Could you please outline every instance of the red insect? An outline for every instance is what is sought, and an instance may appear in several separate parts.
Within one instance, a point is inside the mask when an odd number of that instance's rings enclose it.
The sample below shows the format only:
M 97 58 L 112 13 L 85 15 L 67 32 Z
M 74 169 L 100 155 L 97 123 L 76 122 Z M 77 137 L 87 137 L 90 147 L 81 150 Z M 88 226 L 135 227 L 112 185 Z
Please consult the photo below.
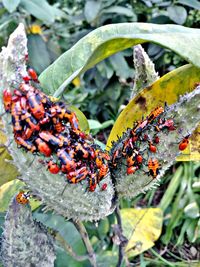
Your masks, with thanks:
M 117 165 L 117 160 L 120 159 L 120 152 L 121 151 L 117 150 L 113 153 L 111 161 L 111 167 L 116 167 Z
M 58 159 L 60 160 L 61 168 L 62 172 L 67 173 L 71 171 L 74 171 L 76 169 L 77 165 L 76 163 L 67 151 L 64 148 L 57 151 L 57 153 Z
M 147 117 L 148 123 L 150 123 L 154 120 L 161 114 L 164 112 L 164 108 L 160 106 L 156 108 L 150 113 L 151 114 Z
M 153 178 L 157 178 L 156 177 L 159 173 L 159 167 L 160 167 L 159 163 L 157 159 L 154 159 L 150 158 L 148 162 L 149 175 L 150 174 Z
M 64 131 L 65 128 L 62 123 L 58 118 L 54 118 L 52 119 L 54 127 L 54 128 L 57 133 L 62 133 L 60 132 Z
M 32 86 L 27 84 L 21 83 L 23 84 L 20 84 L 19 88 L 22 92 L 26 94 L 28 104 L 31 112 L 35 118 L 39 120 L 43 119 L 45 114 L 45 110 L 42 101 L 41 103 L 41 99 L 40 95 L 35 92 L 35 88 Z
M 81 158 L 81 157 L 85 158 L 85 159 L 89 157 L 89 153 L 84 147 L 84 145 L 82 145 L 79 143 L 78 143 L 75 148 L 76 153 L 77 151 L 77 156 Z
M 24 205 L 28 203 L 29 201 L 30 195 L 29 194 L 22 191 L 18 193 L 16 197 L 16 200 L 19 204 L 23 204 Z
M 186 149 L 189 143 L 189 139 L 190 135 L 187 135 L 179 144 L 179 150 L 182 151 Z
M 57 174 L 60 170 L 59 166 L 52 160 L 51 159 L 48 163 L 48 166 L 47 164 L 49 172 L 51 172 L 53 174 Z
M 156 126 L 159 128 L 156 130 L 160 131 L 160 129 L 162 129 L 166 127 L 166 129 L 167 127 L 169 131 L 172 131 L 176 129 L 174 125 L 174 121 L 171 119 L 166 120 L 164 123 L 160 124 L 162 125 Z
M 127 157 L 126 161 L 128 166 L 129 167 L 134 165 L 135 164 L 135 160 L 133 159 L 133 155 L 132 155 L 128 157 Z
M 41 125 L 44 125 L 50 122 L 50 118 L 47 116 L 44 117 L 44 118 L 39 121 L 40 126 Z
M 28 71 L 28 73 L 32 80 L 37 82 L 38 81 L 38 77 L 35 71 L 31 68 L 29 68 Z
M 25 113 L 21 116 L 21 120 L 26 122 L 26 123 L 31 130 L 34 131 L 39 131 L 40 129 L 40 128 L 37 121 L 31 114 L 27 112 L 22 112 Z
M 12 98 L 12 94 L 9 90 L 5 89 L 3 91 L 3 101 L 4 107 L 6 112 L 10 112 L 11 108 Z
M 24 148 L 29 151 L 33 153 L 34 151 L 35 153 L 37 149 L 36 148 L 30 141 L 25 141 L 22 137 L 15 135 L 15 139 L 16 143 Z
M 52 150 L 47 143 L 40 138 L 37 138 L 35 141 L 36 144 L 39 152 L 43 154 L 47 157 L 50 157 L 52 153 Z
M 29 83 L 30 79 L 31 80 L 30 76 L 26 75 L 28 76 L 24 76 L 22 77 L 25 83 Z
M 42 131 L 39 133 L 39 137 L 49 144 L 56 147 L 60 147 L 60 149 L 63 145 L 62 139 L 61 141 L 60 139 L 56 137 L 48 131 Z
M 94 192 L 96 188 L 97 182 L 97 174 L 96 173 L 92 173 L 89 179 L 89 191 Z
M 88 171 L 86 167 L 82 167 L 82 168 L 76 170 L 68 173 L 66 177 L 67 177 L 69 183 L 73 183 L 74 184 L 79 182 L 85 179 L 89 172 Z
M 138 170 L 138 166 L 131 166 L 127 168 L 127 175 L 133 174 Z
M 102 191 L 105 191 L 107 188 L 107 183 L 104 183 L 101 188 Z
M 150 143 L 149 141 L 149 149 L 152 153 L 156 153 L 157 149 L 156 146 L 152 145 L 151 141 Z
M 141 164 L 143 160 L 143 158 L 139 153 L 136 157 L 136 161 Z
M 148 124 L 148 120 L 147 119 L 139 123 L 139 125 L 134 129 L 133 129 L 132 133 L 134 137 L 135 134 L 139 134 Z
M 108 166 L 109 165 L 103 164 L 100 169 L 99 172 L 98 177 L 98 181 L 99 181 L 106 176 L 106 175 L 108 171 Z
M 160 140 L 158 136 L 156 136 L 154 137 L 154 141 L 157 145 L 160 141 Z

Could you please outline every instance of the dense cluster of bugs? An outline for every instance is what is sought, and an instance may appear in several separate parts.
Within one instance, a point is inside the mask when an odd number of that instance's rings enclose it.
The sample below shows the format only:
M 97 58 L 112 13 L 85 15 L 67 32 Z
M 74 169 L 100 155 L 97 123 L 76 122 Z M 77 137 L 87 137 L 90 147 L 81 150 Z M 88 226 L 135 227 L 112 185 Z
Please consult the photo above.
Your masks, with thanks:
M 5 111 L 11 114 L 14 139 L 19 148 L 23 148 L 25 151 L 44 156 L 44 160 L 41 160 L 41 163 L 46 165 L 48 170 L 53 174 L 59 174 L 63 175 L 68 183 L 75 184 L 87 179 L 89 191 L 94 191 L 101 180 L 105 177 L 108 172 L 108 162 L 110 158 L 106 152 L 102 152 L 98 146 L 94 144 L 91 137 L 80 130 L 79 122 L 75 113 L 69 110 L 64 102 L 53 100 L 38 89 L 38 80 L 37 75 L 33 69 L 29 69 L 27 76 L 23 77 L 23 81 L 12 93 L 9 89 L 4 89 L 3 94 L 3 100 Z M 21 200 L 25 194 L 20 194 L 17 199 Z M 107 186 L 105 183 L 100 190 L 105 190 Z
M 134 127 L 125 133 L 125 138 L 120 139 L 123 144 L 120 148 L 114 150 L 113 153 L 111 168 L 115 167 L 118 163 L 120 164 L 122 158 L 125 158 L 125 163 L 127 176 L 133 174 L 139 170 L 142 170 L 149 175 L 154 179 L 156 178 L 159 173 L 161 166 L 159 160 L 156 155 L 160 141 L 159 134 L 163 130 L 166 134 L 170 131 L 176 130 L 173 118 L 164 118 L 167 107 L 158 106 L 144 119 L 140 121 L 135 122 Z M 179 143 L 178 147 L 180 151 L 185 150 L 188 145 L 189 141 L 189 134 Z M 149 171 L 144 171 L 145 168 Z

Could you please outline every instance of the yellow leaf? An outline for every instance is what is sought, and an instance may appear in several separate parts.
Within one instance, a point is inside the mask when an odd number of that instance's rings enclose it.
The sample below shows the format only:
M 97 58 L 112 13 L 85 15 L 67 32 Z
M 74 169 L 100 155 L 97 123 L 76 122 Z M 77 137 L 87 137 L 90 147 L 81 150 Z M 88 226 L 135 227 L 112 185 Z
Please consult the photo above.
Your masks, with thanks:
M 141 91 L 126 107 L 121 113 L 118 118 L 112 129 L 108 139 L 107 146 L 108 151 L 112 145 L 112 141 L 118 140 L 118 136 L 122 136 L 123 132 L 124 132 L 129 128 L 133 128 L 133 121 L 141 120 L 142 116 L 146 117 L 145 116 L 157 106 L 164 106 L 165 101 L 169 105 L 170 105 L 178 101 L 179 96 L 191 91 L 195 89 L 195 84 L 200 81 L 200 69 L 188 64 L 168 73 L 159 79 L 150 86 Z M 191 141 L 190 150 L 185 152 L 184 160 L 191 160 L 193 156 L 191 155 L 195 152 L 195 159 L 200 161 L 200 153 L 195 151 L 198 143 Z
M 154 246 L 154 242 L 158 239 L 161 233 L 163 220 L 163 213 L 160 208 L 156 208 L 138 209 L 126 208 L 128 209 L 122 209 L 121 212 L 123 231 L 123 233 L 129 241 L 125 249 L 125 252 L 128 257 L 133 257 L 140 254 L 144 251 Z
M 7 183 L 6 183 L 0 187 L 0 212 L 4 212 L 7 210 L 11 200 L 13 197 L 15 195 L 26 185 L 21 181 L 17 179 L 16 179 Z M 32 210 L 36 209 L 40 204 L 40 202 L 32 199 L 30 199 L 30 203 Z

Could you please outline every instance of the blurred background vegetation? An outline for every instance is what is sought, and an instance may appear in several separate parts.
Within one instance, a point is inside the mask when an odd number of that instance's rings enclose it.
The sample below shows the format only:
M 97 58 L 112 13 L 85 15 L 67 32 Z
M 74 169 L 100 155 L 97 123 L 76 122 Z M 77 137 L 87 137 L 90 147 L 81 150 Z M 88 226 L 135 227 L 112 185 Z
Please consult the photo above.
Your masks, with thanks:
M 21 21 L 25 24 L 28 37 L 29 63 L 39 74 L 46 68 L 58 57 L 85 35 L 96 28 L 106 24 L 126 22 L 143 22 L 161 24 L 177 24 L 195 28 L 200 28 L 200 3 L 196 0 L 106 0 L 99 1 L 91 0 L 61 0 L 57 1 L 51 0 L 1 0 L 0 5 L 0 47 L 6 44 L 9 36 Z M 162 234 L 154 248 L 133 259 L 134 266 L 187 266 L 188 261 L 194 261 L 199 258 L 200 232 L 199 208 L 200 204 L 198 197 L 200 190 L 200 163 L 178 163 L 170 169 L 164 178 L 161 186 L 145 195 L 141 194 L 131 201 L 121 201 L 121 208 L 132 207 L 160 207 L 164 212 L 164 222 Z M 134 79 L 133 49 L 127 49 L 112 56 L 98 64 L 80 77 L 76 78 L 63 94 L 63 98 L 69 103 L 78 106 L 89 120 L 92 133 L 101 141 L 105 143 L 110 130 L 123 106 L 128 103 Z M 184 60 L 172 52 L 154 44 L 144 44 L 143 46 L 154 63 L 160 76 L 184 64 Z M 66 239 L 71 241 L 76 251 L 84 252 L 83 244 L 78 234 L 71 224 L 64 221 L 61 217 L 50 214 L 44 214 L 39 210 L 35 210 L 36 218 L 57 231 L 62 231 L 64 225 L 67 230 Z M 86 224 L 96 251 L 103 249 L 107 250 L 112 244 L 112 231 L 110 227 L 114 219 L 112 215 L 100 222 L 98 228 L 91 223 Z M 67 260 L 70 266 L 85 266 L 74 261 L 61 249 L 55 266 L 67 266 L 61 264 Z M 3 223 L 4 213 L 0 214 L 0 224 Z M 102 257 L 102 266 L 106 266 Z

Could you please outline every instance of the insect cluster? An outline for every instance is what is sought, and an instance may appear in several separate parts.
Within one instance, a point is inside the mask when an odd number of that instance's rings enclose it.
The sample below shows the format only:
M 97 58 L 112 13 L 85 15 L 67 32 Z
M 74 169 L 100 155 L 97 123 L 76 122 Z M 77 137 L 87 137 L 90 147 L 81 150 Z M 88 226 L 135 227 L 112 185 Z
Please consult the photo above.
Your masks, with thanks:
M 93 143 L 92 138 L 80 130 L 79 122 L 75 113 L 69 110 L 63 102 L 53 100 L 38 89 L 38 80 L 37 75 L 33 69 L 29 69 L 27 76 L 23 77 L 23 82 L 12 92 L 4 88 L 3 95 L 3 100 L 5 111 L 11 114 L 12 120 L 14 139 L 18 146 L 28 152 L 35 154 L 43 155 L 44 159 L 39 162 L 45 164 L 48 170 L 53 174 L 59 174 L 63 175 L 68 183 L 75 184 L 87 179 L 88 183 L 88 191 L 94 191 L 101 180 L 105 177 L 108 172 L 108 161 L 110 158 L 106 152 L 101 151 L 99 147 Z M 105 190 L 108 185 L 104 184 L 100 190 Z M 23 192 L 19 198 L 23 198 Z
M 171 118 L 164 118 L 167 107 L 163 108 L 164 107 L 159 106 L 152 111 L 146 118 L 136 122 L 134 125 L 134 127 L 125 133 L 125 138 L 122 138 L 123 145 L 119 148 L 113 151 L 112 164 L 111 168 L 116 166 L 121 163 L 121 164 L 125 164 L 126 168 L 127 175 L 133 174 L 140 169 L 152 177 L 153 179 L 156 178 L 160 171 L 161 165 L 156 155 L 160 141 L 159 134 L 163 130 L 166 134 L 170 131 L 176 130 L 173 119 Z M 189 142 L 189 134 L 179 144 L 179 150 L 185 150 Z M 121 159 L 125 157 L 125 161 L 126 162 L 122 163 Z M 146 171 L 143 170 L 146 169 Z

